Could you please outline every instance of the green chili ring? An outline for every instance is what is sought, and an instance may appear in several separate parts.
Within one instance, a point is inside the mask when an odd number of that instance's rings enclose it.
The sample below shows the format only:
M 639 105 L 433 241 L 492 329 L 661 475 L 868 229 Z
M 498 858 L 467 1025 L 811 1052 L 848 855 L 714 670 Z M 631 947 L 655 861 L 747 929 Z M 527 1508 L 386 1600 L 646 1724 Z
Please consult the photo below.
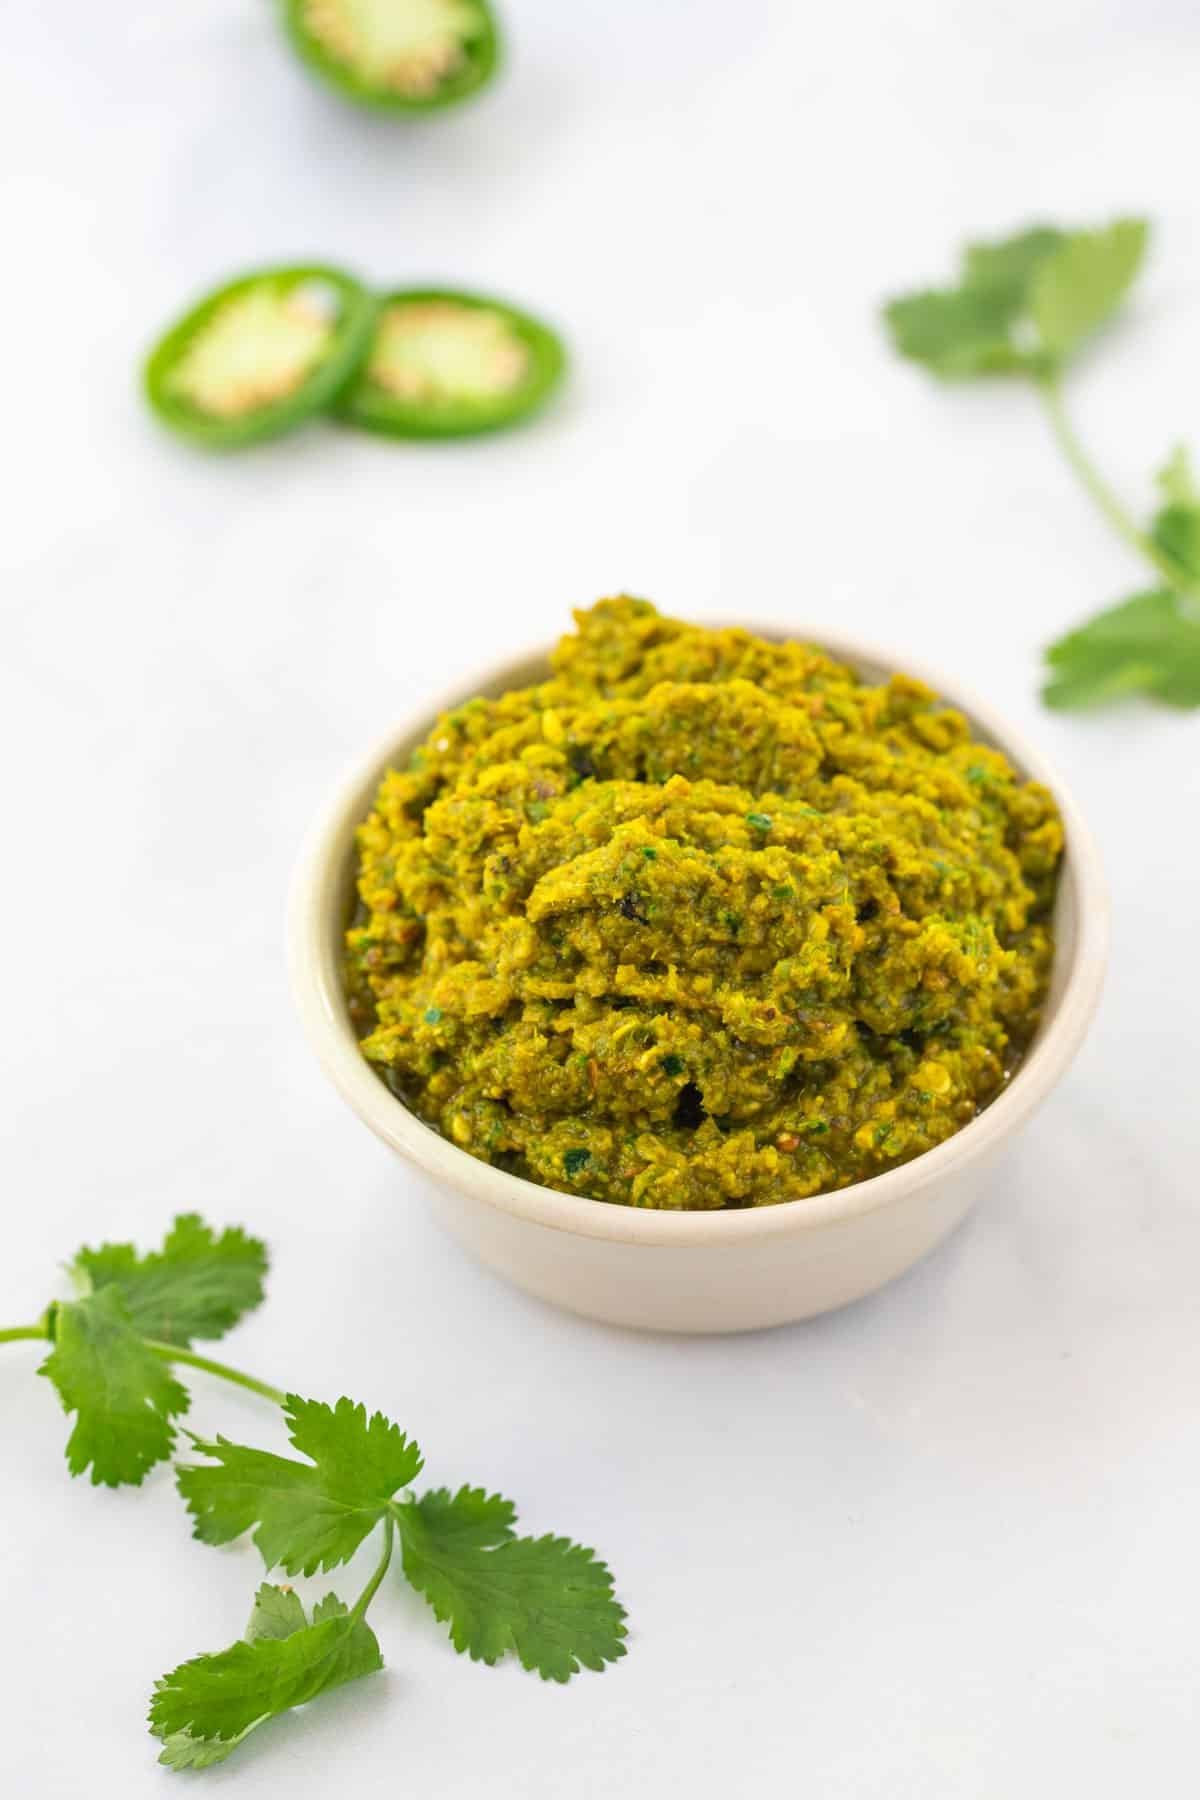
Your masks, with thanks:
M 563 341 L 549 327 L 511 305 L 489 297 L 441 288 L 396 291 L 380 297 L 372 344 L 358 372 L 340 396 L 333 410 L 347 423 L 385 435 L 407 438 L 451 438 L 502 429 L 520 423 L 544 404 L 563 377 L 567 359 Z M 422 359 L 421 331 L 425 331 L 425 351 L 439 349 L 435 339 L 459 337 L 458 355 L 465 377 L 436 355 Z M 417 341 L 406 348 L 403 340 L 407 320 L 417 321 Z M 472 392 L 468 384 L 472 365 L 481 372 L 481 387 Z M 454 352 L 453 341 L 442 346 Z
M 145 364 L 145 395 L 160 420 L 177 434 L 209 449 L 234 449 L 280 435 L 328 407 L 353 376 L 372 342 L 376 301 L 352 276 L 337 268 L 317 264 L 263 268 L 242 275 L 206 296 L 177 320 L 158 341 Z M 196 372 L 206 341 L 211 345 L 219 321 L 236 336 L 237 307 L 252 307 L 256 299 L 306 302 L 305 290 L 311 290 L 312 307 L 294 351 L 303 351 L 305 331 L 311 340 L 311 358 L 289 369 L 284 361 L 277 372 L 279 393 L 238 405 L 232 367 L 219 403 L 206 405 L 196 396 L 204 377 Z M 320 314 L 323 307 L 330 307 L 323 334 Z
M 457 67 L 449 67 L 425 93 L 393 82 L 371 78 L 354 65 L 354 48 L 348 44 L 340 56 L 328 38 L 340 28 L 336 0 L 283 0 L 283 27 L 300 58 L 316 76 L 358 105 L 394 113 L 421 114 L 448 106 L 470 97 L 490 81 L 500 58 L 500 36 L 488 0 L 435 0 L 444 6 L 449 20 L 456 7 L 460 14 L 473 14 L 473 29 L 468 37 L 457 36 L 454 41 L 462 59 Z M 325 38 L 314 26 L 311 16 L 317 10 L 328 18 Z M 373 0 L 375 7 L 404 6 L 404 0 Z

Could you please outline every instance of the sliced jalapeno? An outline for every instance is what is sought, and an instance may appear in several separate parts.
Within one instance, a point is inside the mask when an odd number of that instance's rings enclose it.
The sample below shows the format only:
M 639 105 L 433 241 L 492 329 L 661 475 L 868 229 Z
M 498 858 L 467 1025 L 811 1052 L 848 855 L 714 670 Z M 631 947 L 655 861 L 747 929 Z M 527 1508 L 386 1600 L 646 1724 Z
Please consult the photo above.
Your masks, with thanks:
M 350 423 L 401 438 L 467 435 L 511 425 L 531 413 L 548 395 L 564 372 L 565 352 L 557 336 L 538 321 L 507 305 L 488 298 L 438 290 L 414 290 L 382 296 L 370 348 L 359 372 L 339 399 L 335 410 Z
M 146 393 L 155 412 L 172 430 L 210 448 L 232 448 L 280 434 L 329 405 L 354 372 L 371 342 L 375 302 L 360 284 L 339 269 L 315 266 L 273 268 L 247 274 L 220 288 L 193 307 L 166 332 L 149 357 L 145 373 Z
M 404 112 L 419 112 L 450 104 L 480 89 L 491 77 L 498 57 L 498 36 L 493 15 L 485 0 L 284 0 L 284 17 L 289 36 L 304 60 L 318 75 L 361 104 Z

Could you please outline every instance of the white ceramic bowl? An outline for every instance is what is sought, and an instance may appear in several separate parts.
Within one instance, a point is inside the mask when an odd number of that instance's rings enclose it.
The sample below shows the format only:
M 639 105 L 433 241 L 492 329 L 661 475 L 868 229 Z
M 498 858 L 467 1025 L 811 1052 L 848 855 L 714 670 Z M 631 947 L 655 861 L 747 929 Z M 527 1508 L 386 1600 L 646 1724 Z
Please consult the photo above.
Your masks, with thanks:
M 436 715 L 478 694 L 495 695 L 545 677 L 545 655 L 528 655 L 459 686 L 415 722 L 392 732 L 345 778 L 303 855 L 292 890 L 288 928 L 291 981 L 305 1030 L 327 1075 L 360 1118 L 408 1162 L 445 1225 L 477 1258 L 518 1286 L 556 1305 L 619 1325 L 682 1332 L 724 1332 L 778 1325 L 830 1310 L 871 1292 L 906 1270 L 953 1229 L 976 1198 L 980 1169 L 1020 1127 L 1060 1079 L 1086 1032 L 1099 996 L 1107 956 L 1108 905 L 1095 845 L 1062 781 L 1008 726 L 951 682 L 901 659 L 815 631 L 790 635 L 819 645 L 872 680 L 897 668 L 918 676 L 969 717 L 977 736 L 1001 749 L 1019 770 L 1052 788 L 1066 825 L 1066 848 L 1056 914 L 1057 950 L 1051 989 L 1038 1036 L 1009 1086 L 990 1106 L 949 1140 L 904 1165 L 836 1192 L 760 1209 L 683 1213 L 626 1208 L 539 1186 L 479 1162 L 424 1124 L 388 1091 L 361 1055 L 348 1015 L 340 979 L 342 935 L 353 905 L 353 839 L 382 775 L 427 735 Z M 759 635 L 779 640 L 779 629 L 749 624 Z

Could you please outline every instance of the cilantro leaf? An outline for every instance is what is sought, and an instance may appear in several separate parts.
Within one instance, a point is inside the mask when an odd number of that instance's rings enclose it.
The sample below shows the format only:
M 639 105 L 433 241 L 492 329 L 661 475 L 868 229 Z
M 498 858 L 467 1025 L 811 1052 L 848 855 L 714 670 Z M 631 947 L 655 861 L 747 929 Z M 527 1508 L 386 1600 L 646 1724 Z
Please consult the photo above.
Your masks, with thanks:
M 132 1244 L 104 1244 L 95 1250 L 86 1247 L 77 1254 L 71 1269 L 80 1283 L 89 1292 L 112 1286 L 119 1290 L 134 1328 L 143 1336 L 187 1348 L 193 1339 L 217 1339 L 262 1301 L 267 1261 L 265 1246 L 235 1226 L 218 1235 L 194 1213 L 177 1216 L 161 1250 L 140 1255 Z
M 299 1598 L 291 1588 L 263 1583 L 258 1590 L 244 1637 L 248 1644 L 264 1638 L 282 1639 L 306 1628 L 308 1621 Z M 246 1736 L 245 1732 L 233 1739 L 215 1739 L 200 1737 L 185 1729 L 167 1736 L 159 1761 L 175 1769 L 207 1767 L 224 1760 Z
M 148 1716 L 152 1733 L 164 1742 L 159 1761 L 174 1769 L 206 1767 L 223 1760 L 259 1725 L 334 1688 L 383 1668 L 376 1636 L 363 1620 L 354 1618 L 333 1594 L 316 1606 L 309 1624 L 298 1601 L 284 1601 L 285 1590 L 262 1587 L 251 1619 L 266 1617 L 275 1627 L 291 1621 L 293 1629 L 260 1631 L 251 1639 L 238 1641 L 228 1650 L 187 1661 L 157 1681 Z
M 65 1452 L 71 1473 L 76 1476 L 91 1468 L 92 1485 L 140 1484 L 151 1467 L 171 1454 L 175 1437 L 172 1419 L 187 1411 L 189 1396 L 160 1359 L 147 1349 L 133 1328 L 118 1287 L 112 1285 L 78 1301 L 58 1304 L 54 1316 L 55 1346 L 38 1371 L 54 1382 L 66 1411 L 78 1415 Z
M 490 1548 L 513 1538 L 516 1515 L 515 1504 L 498 1494 L 489 1494 L 482 1488 L 471 1488 L 464 1485 L 455 1494 L 446 1488 L 428 1490 L 412 1503 L 419 1513 L 430 1536 L 443 1548 L 453 1551 L 463 1548 Z
M 947 379 L 1016 372 L 1037 376 L 1061 366 L 1116 310 L 1141 266 L 1148 232 L 1145 220 L 1122 219 L 1101 230 L 1069 233 L 1041 224 L 994 243 L 974 243 L 964 251 L 958 286 L 925 290 L 890 301 L 883 313 L 897 351 Z
M 158 1760 L 163 1765 L 175 1771 L 190 1769 L 200 1770 L 224 1761 L 238 1746 L 254 1727 L 252 1726 L 233 1740 L 207 1739 L 195 1736 L 186 1729 L 167 1735 L 163 1741 L 164 1746 Z
M 1049 678 L 1042 695 L 1047 704 L 1062 709 L 1083 707 L 1139 691 L 1177 707 L 1200 706 L 1200 607 L 1194 599 L 1169 589 L 1157 589 L 1136 595 L 1101 613 L 1057 641 L 1046 652 Z
M 246 1642 L 254 1642 L 261 1638 L 280 1638 L 289 1636 L 307 1624 L 302 1603 L 292 1588 L 263 1582 L 257 1592 L 245 1635 Z
M 1033 278 L 1042 265 L 1066 240 L 1067 234 L 1055 227 L 1033 226 L 998 242 L 968 244 L 963 255 L 963 285 L 973 291 L 987 291 L 996 303 L 1005 305 L 1008 320 L 1014 319 L 1025 305 Z
M 280 1564 L 290 1573 L 311 1574 L 347 1561 L 385 1514 L 393 1494 L 413 1480 L 423 1464 L 419 1448 L 378 1412 L 368 1420 L 365 1408 L 342 1397 L 335 1408 L 289 1394 L 285 1409 L 293 1445 L 313 1460 L 307 1463 L 238 1445 L 220 1437 L 213 1442 L 193 1439 L 196 1451 L 213 1459 L 213 1465 L 186 1465 L 176 1472 L 179 1490 L 196 1521 L 194 1536 L 210 1544 L 227 1543 L 255 1526 L 254 1539 L 268 1568 Z
M 1165 506 L 1179 505 L 1200 507 L 1200 490 L 1197 486 L 1192 469 L 1190 456 L 1185 446 L 1181 444 L 1175 446 L 1167 462 L 1156 476 L 1156 482 Z
M 294 1446 L 317 1463 L 333 1490 L 349 1495 L 378 1495 L 384 1499 L 415 1478 L 424 1464 L 419 1448 L 379 1412 L 368 1418 L 365 1407 L 344 1397 L 334 1407 L 290 1394 L 284 1411 L 294 1426 L 289 1435 Z
M 1188 585 L 1200 583 L 1200 492 L 1196 486 L 1186 448 L 1178 446 L 1155 480 L 1164 502 L 1151 521 L 1150 534 L 1154 542 L 1178 569 L 1181 583 Z
M 884 315 L 899 353 L 946 379 L 964 378 L 982 374 L 1011 372 L 1023 368 L 1022 358 L 1009 339 L 1013 310 L 1001 294 L 966 286 L 958 289 L 926 290 L 893 300 L 886 306 Z
M 1115 313 L 1141 267 L 1148 236 L 1147 221 L 1126 217 L 1101 230 L 1072 233 L 1037 269 L 1029 294 L 1029 312 L 1044 351 L 1057 362 L 1068 357 Z
M 1200 506 L 1172 505 L 1159 510 L 1151 523 L 1151 537 L 1160 550 L 1178 567 L 1181 581 L 1188 584 L 1200 582 Z
M 961 282 L 954 288 L 928 290 L 894 300 L 885 307 L 885 317 L 898 352 L 948 379 L 1025 370 L 1028 365 L 1025 346 L 1018 341 L 1017 328 L 1035 272 L 1064 240 L 1064 234 L 1050 227 L 1036 226 L 993 244 L 972 243 L 964 251 Z
M 429 1601 L 437 1618 L 448 1623 L 454 1648 L 491 1665 L 512 1649 L 527 1670 L 536 1670 L 545 1679 L 566 1682 L 584 1666 L 598 1671 L 624 1654 L 624 1610 L 613 1596 L 611 1572 L 591 1551 L 560 1537 L 514 1538 L 509 1528 L 512 1509 L 498 1498 L 463 1489 L 451 1500 L 445 1489 L 393 1508 L 401 1533 L 404 1575 Z

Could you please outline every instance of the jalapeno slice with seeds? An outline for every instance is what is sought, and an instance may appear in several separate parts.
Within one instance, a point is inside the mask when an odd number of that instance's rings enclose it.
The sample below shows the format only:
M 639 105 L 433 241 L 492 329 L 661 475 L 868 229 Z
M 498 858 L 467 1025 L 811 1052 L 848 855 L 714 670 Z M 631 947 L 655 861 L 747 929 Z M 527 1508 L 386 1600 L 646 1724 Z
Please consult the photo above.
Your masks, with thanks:
M 329 405 L 354 372 L 371 343 L 375 302 L 359 283 L 340 269 L 313 265 L 279 267 L 247 273 L 207 296 L 170 327 L 149 356 L 145 373 L 146 394 L 156 414 L 175 432 L 211 449 L 235 448 L 283 433 Z
M 498 32 L 487 0 L 284 0 L 284 19 L 290 39 L 309 68 L 349 98 L 364 105 L 401 112 L 421 112 L 451 104 L 477 91 L 490 79 L 498 58 Z
M 525 313 L 493 299 L 454 291 L 412 290 L 382 296 L 371 345 L 360 371 L 340 398 L 335 411 L 350 423 L 388 435 L 419 438 L 469 435 L 515 424 L 542 404 L 560 379 L 566 363 L 563 345 L 554 332 Z

